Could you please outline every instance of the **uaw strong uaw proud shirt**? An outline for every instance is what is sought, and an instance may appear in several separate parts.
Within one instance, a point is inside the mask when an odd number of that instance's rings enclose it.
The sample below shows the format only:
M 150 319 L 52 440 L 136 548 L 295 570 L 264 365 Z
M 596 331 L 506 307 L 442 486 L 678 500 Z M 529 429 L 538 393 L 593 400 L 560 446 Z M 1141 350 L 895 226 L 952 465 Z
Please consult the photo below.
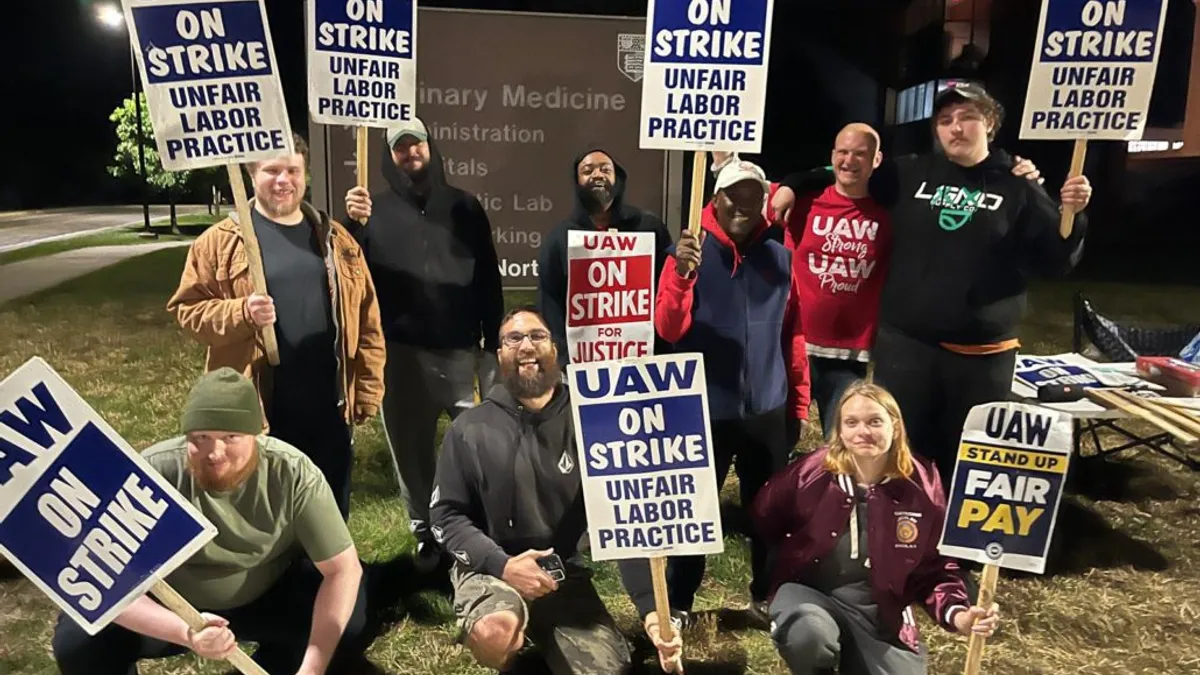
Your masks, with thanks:
M 800 195 L 785 228 L 785 243 L 793 252 L 793 273 L 798 279 L 802 320 L 810 355 L 827 358 L 867 361 L 875 332 L 888 261 L 892 246 L 890 222 L 887 210 L 870 198 L 853 199 L 838 192 L 834 185 L 821 191 Z

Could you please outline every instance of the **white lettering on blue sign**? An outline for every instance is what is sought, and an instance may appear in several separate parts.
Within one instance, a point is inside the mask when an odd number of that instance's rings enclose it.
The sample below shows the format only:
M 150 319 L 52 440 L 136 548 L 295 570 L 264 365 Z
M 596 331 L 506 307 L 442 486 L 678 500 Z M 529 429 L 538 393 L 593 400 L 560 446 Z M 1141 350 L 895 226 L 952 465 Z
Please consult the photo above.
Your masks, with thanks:
M 1088 138 L 1092 139 L 1137 140 L 1143 133 L 1156 70 L 1167 6 L 1165 0 L 1130 2 L 1125 0 L 1044 0 L 1020 138 L 1039 139 Z
M 646 55 L 640 145 L 642 149 L 760 151 L 773 0 L 651 0 L 647 22 L 647 41 L 651 46 Z
M 182 564 L 216 534 L 215 529 L 92 411 L 48 365 L 35 357 L 0 384 L 0 551 L 89 634 L 96 634 L 154 582 Z
M 718 501 L 707 416 L 707 401 L 702 359 L 697 354 L 688 354 L 568 365 L 576 427 L 576 445 L 584 459 L 581 463 L 594 559 L 615 559 L 665 555 L 707 554 L 723 550 Z
M 416 6 L 414 0 L 307 0 L 309 34 L 309 106 L 313 119 L 321 123 L 357 126 L 386 126 L 412 120 L 416 103 L 415 22 Z
M 181 0 L 168 4 L 151 0 L 124 0 L 127 21 L 135 44 L 160 157 L 166 170 L 183 170 L 233 163 L 272 159 L 293 153 L 294 147 L 262 0 Z

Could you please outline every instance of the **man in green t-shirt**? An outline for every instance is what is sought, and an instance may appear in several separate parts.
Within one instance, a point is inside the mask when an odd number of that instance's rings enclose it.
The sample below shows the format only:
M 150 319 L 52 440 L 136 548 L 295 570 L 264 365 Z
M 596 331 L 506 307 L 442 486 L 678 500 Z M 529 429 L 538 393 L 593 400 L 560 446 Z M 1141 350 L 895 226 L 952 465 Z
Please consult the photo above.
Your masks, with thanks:
M 263 416 L 254 384 L 233 369 L 222 368 L 202 376 L 192 390 L 182 416 L 183 435 L 157 444 L 143 452 L 144 458 L 217 528 L 219 535 L 167 578 L 168 582 L 205 615 L 208 626 L 198 632 L 146 595 L 136 600 L 99 634 L 90 637 L 70 617 L 60 615 L 53 639 L 54 656 L 63 675 L 128 675 L 136 672 L 136 661 L 184 653 L 188 649 L 210 660 L 225 658 L 241 639 L 260 643 L 253 658 L 272 675 L 318 675 L 360 662 L 367 645 L 365 597 L 361 563 L 329 485 L 312 460 L 285 442 L 259 435 Z

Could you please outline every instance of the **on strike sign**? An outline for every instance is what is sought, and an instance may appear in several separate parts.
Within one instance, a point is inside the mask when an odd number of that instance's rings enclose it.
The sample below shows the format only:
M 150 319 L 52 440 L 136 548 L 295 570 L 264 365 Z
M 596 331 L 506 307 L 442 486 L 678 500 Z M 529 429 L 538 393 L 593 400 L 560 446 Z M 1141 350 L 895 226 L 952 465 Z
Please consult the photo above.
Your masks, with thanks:
M 971 410 L 965 424 L 953 479 L 939 551 L 944 555 L 1035 573 L 1043 573 L 1072 448 L 1072 424 L 1068 415 L 1037 406 L 1007 402 L 978 405 Z
M 681 150 L 719 149 L 730 152 L 757 153 L 761 150 L 773 5 L 775 0 L 650 0 L 647 18 L 647 48 L 644 72 L 640 145 L 642 149 Z
M 92 636 L 101 630 L 130 603 L 188 559 L 217 534 L 215 528 L 185 501 L 41 359 L 33 358 L 0 384 L 0 551 L 73 619 Z
M 416 100 L 416 0 L 308 0 L 309 106 L 314 120 L 324 124 L 383 127 L 411 120 Z
M 724 551 L 702 356 L 696 353 L 567 366 L 593 560 L 605 560 L 719 553 Z
M 275 158 L 295 152 L 265 11 L 260 0 L 123 0 L 123 6 L 140 69 L 163 169 L 177 171 Z
M 1022 139 L 1050 140 L 1084 138 L 1092 140 L 1138 140 L 1144 132 L 1157 66 L 1167 8 L 1167 0 L 1044 0 L 1020 135 Z
M 572 230 L 568 234 L 568 280 L 566 332 L 570 362 L 578 363 L 646 356 L 652 355 L 654 337 L 653 314 L 654 310 L 653 281 L 655 266 L 655 239 L 653 233 L 589 232 Z

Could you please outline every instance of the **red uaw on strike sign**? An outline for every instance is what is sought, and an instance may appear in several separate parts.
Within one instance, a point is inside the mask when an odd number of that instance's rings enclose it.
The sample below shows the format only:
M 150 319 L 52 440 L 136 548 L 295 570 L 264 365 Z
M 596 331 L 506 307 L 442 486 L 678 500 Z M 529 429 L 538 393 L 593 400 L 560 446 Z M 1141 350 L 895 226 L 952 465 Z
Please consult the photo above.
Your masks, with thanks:
M 653 315 L 654 233 L 645 233 L 569 231 L 568 236 L 568 285 L 566 330 L 570 361 L 575 364 L 652 355 L 654 338 Z

